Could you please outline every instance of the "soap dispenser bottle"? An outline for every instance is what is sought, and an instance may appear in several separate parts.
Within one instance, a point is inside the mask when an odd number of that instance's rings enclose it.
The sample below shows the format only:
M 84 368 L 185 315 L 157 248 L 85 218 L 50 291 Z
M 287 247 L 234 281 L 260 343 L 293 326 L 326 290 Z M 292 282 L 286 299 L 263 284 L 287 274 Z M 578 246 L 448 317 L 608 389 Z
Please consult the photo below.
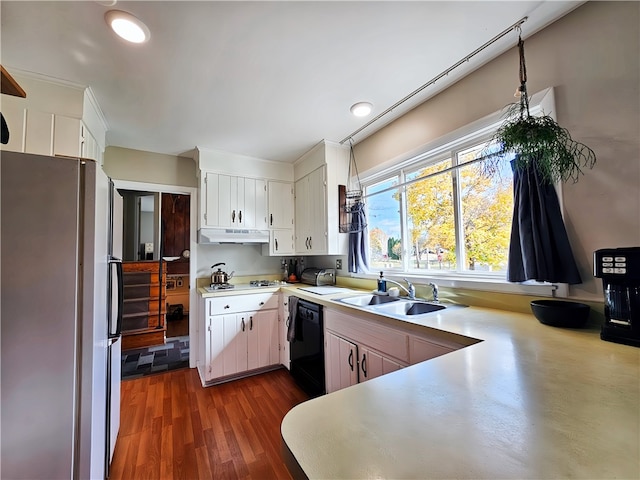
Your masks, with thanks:
M 386 281 L 383 276 L 383 272 L 381 270 L 380 274 L 380 278 L 378 279 L 377 286 L 377 290 L 380 292 L 386 292 Z

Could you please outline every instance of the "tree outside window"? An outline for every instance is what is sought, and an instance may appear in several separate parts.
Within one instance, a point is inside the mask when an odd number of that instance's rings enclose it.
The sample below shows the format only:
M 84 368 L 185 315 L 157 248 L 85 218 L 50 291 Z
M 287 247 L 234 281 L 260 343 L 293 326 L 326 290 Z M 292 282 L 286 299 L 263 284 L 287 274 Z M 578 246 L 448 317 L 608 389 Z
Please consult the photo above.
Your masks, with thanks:
M 396 175 L 392 179 L 367 188 L 369 211 L 371 268 L 402 268 L 411 271 L 434 270 L 444 272 L 478 271 L 483 272 L 506 272 L 506 267 L 513 205 L 512 190 L 512 175 L 508 161 L 502 162 L 504 167 L 500 174 L 489 177 L 482 174 L 482 162 L 472 162 L 487 145 L 481 144 L 406 173 L 402 181 L 406 184 L 403 200 L 402 187 L 374 195 L 378 191 L 400 183 L 400 177 Z M 407 263 L 403 266 L 402 249 L 402 211 L 406 212 L 406 239 Z

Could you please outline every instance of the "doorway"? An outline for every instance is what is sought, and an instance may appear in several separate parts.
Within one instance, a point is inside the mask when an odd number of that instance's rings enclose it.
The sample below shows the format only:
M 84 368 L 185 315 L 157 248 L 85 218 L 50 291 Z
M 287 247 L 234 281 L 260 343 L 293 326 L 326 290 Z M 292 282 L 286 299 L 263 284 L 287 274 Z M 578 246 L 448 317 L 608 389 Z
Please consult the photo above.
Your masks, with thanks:
M 190 366 L 191 354 L 190 343 L 190 322 L 189 318 L 191 289 L 190 251 L 192 234 L 191 202 L 192 193 L 160 192 L 122 189 L 118 189 L 124 200 L 123 239 L 123 266 L 141 264 L 161 264 L 160 296 L 163 309 L 158 311 L 156 293 L 151 304 L 156 305 L 154 315 L 158 320 L 145 326 L 135 325 L 134 330 L 126 330 L 123 318 L 123 340 L 135 339 L 122 353 L 122 378 L 126 379 Z M 127 288 L 125 284 L 125 306 L 136 299 L 127 299 Z M 140 288 L 131 288 L 133 293 Z M 144 340 L 146 334 L 148 341 Z
M 189 332 L 189 315 L 190 309 L 189 292 L 190 224 L 190 196 L 182 194 L 162 193 L 160 202 L 161 208 L 160 222 L 161 226 L 161 244 L 164 257 L 167 261 L 166 304 L 166 338 L 172 338 L 188 336 Z

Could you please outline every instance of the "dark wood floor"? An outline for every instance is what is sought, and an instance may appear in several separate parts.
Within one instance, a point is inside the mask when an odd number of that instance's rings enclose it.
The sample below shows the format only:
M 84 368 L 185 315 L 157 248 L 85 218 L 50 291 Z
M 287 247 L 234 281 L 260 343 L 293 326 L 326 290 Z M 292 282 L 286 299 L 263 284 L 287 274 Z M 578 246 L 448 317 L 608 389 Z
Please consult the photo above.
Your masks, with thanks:
M 207 388 L 202 388 L 196 369 L 183 369 L 122 382 L 121 426 L 112 464 L 110 479 L 287 479 L 291 478 L 282 460 L 280 426 L 283 417 L 294 406 L 308 399 L 307 395 L 294 383 L 287 370 L 283 369 Z
M 189 318 L 187 314 L 180 320 L 168 320 L 166 323 L 166 337 L 169 338 L 189 335 Z

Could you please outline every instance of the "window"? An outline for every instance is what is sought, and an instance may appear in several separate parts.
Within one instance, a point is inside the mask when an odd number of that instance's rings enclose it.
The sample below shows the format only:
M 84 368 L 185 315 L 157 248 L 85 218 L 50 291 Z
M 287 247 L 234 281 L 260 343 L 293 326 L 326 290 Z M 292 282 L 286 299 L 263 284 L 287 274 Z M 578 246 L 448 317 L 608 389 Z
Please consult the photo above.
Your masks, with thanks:
M 512 190 L 512 175 L 507 158 L 498 175 L 482 176 L 483 162 L 478 160 L 487 142 L 476 141 L 473 145 L 455 148 L 433 155 L 422 155 L 419 162 L 412 163 L 392 173 L 386 178 L 365 186 L 368 210 L 370 257 L 370 269 L 395 270 L 416 274 L 434 274 L 461 273 L 505 276 L 513 205 Z
M 406 159 L 393 167 L 362 176 L 369 229 L 369 267 L 372 276 L 382 269 L 387 276 L 407 277 L 418 282 L 423 278 L 436 278 L 438 285 L 504 292 L 556 296 L 568 296 L 568 285 L 531 282 L 516 284 L 505 281 L 513 205 L 513 178 L 509 158 L 505 158 L 499 171 L 490 177 L 482 175 L 483 165 L 480 153 L 488 147 L 487 143 L 503 118 L 503 112 L 497 112 L 432 142 L 419 154 Z M 534 115 L 544 112 L 555 118 L 554 88 L 549 88 L 530 96 L 530 112 Z
M 367 192 L 373 196 L 367 200 L 367 217 L 369 236 L 369 248 L 370 268 L 379 269 L 402 269 L 402 249 L 401 216 L 400 188 L 393 188 L 399 184 L 399 177 L 395 176 L 367 187 Z

